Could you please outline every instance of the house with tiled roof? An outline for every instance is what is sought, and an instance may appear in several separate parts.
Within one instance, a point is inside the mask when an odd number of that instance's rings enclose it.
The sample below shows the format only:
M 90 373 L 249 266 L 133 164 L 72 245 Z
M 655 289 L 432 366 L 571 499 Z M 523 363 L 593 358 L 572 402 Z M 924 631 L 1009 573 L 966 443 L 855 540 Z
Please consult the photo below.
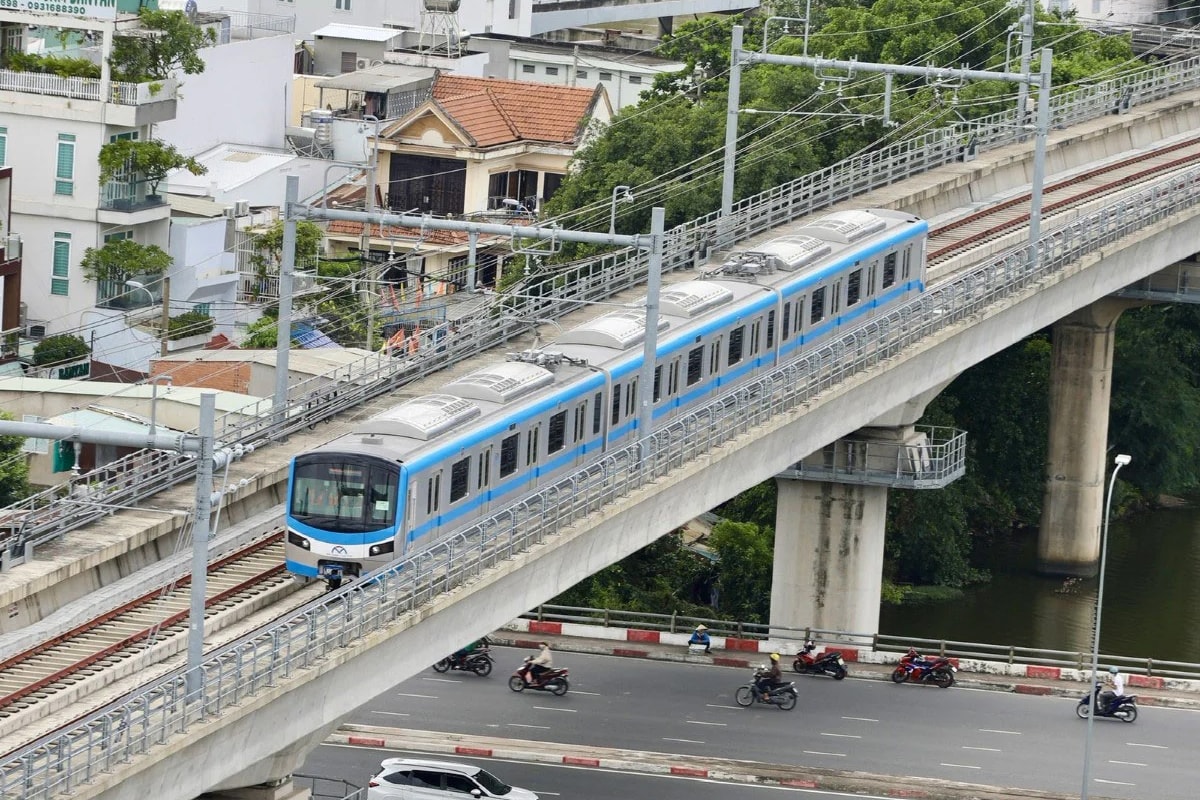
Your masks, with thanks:
M 448 218 L 531 219 L 559 187 L 574 153 L 598 128 L 610 122 L 612 110 L 604 87 L 581 88 L 440 73 L 434 80 L 429 99 L 379 132 L 376 203 L 390 210 Z M 369 236 L 372 259 L 393 265 L 403 260 L 403 267 L 386 270 L 380 279 L 399 281 L 398 292 L 444 293 L 468 284 L 493 284 L 501 266 L 499 259 L 512 252 L 509 241 L 477 241 L 477 269 L 468 276 L 468 235 L 376 227 Z M 365 236 L 361 222 L 331 223 L 327 233 L 334 254 L 360 250 Z M 356 200 L 347 198 L 346 205 L 361 205 L 361 190 Z

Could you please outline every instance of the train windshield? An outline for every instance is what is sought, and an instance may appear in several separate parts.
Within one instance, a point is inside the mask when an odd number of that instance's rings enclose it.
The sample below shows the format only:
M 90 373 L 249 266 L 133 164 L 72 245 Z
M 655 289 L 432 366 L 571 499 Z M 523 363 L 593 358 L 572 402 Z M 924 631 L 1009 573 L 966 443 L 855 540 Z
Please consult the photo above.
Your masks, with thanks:
M 292 494 L 290 500 L 290 515 L 299 521 L 320 529 L 337 532 L 365 532 L 385 529 L 394 526 L 396 518 L 398 469 L 364 460 L 324 456 L 318 460 L 297 459 L 294 468 Z

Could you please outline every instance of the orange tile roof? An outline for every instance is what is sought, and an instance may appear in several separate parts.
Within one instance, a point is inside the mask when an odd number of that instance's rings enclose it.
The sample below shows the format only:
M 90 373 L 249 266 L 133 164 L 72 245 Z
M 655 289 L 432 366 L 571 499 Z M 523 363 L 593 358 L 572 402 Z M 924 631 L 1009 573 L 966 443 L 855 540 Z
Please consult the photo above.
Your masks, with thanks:
M 440 245 L 457 245 L 469 243 L 469 234 L 465 231 L 435 230 L 426 230 L 423 240 L 420 228 L 410 227 L 384 226 L 373 224 L 371 228 L 371 238 L 386 238 L 420 240 L 423 244 Z M 360 238 L 363 232 L 363 223 L 344 220 L 335 220 L 330 222 L 327 228 L 327 235 L 348 235 Z M 480 236 L 481 242 L 494 237 Z
M 558 143 L 575 143 L 583 132 L 600 90 L 559 86 L 538 83 L 447 74 L 439 74 L 434 82 L 432 100 L 472 141 L 475 147 L 487 147 L 519 141 Z M 388 136 L 402 126 L 398 125 L 388 131 Z

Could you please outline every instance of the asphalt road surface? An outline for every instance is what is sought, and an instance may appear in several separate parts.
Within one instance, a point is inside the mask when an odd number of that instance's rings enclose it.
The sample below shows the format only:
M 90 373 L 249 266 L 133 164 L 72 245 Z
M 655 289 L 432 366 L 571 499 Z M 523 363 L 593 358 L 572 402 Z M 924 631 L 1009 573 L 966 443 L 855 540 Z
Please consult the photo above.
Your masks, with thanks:
M 955 687 L 947 689 L 852 678 L 838 683 L 826 677 L 795 676 L 800 702 L 792 713 L 761 705 L 744 710 L 733 702 L 733 692 L 750 678 L 748 670 L 556 652 L 555 665 L 570 667 L 571 692 L 562 698 L 543 692 L 513 693 L 506 681 L 527 651 L 495 647 L 496 669 L 488 678 L 457 672 L 440 675 L 428 669 L 355 711 L 347 721 L 362 724 L 673 753 L 702 762 L 708 756 L 922 778 L 935 778 L 1005 787 L 1079 793 L 1086 724 L 1075 716 L 1073 699 L 1020 695 Z M 1194 800 L 1200 782 L 1200 763 L 1194 742 L 1200 741 L 1200 711 L 1142 707 L 1136 724 L 1101 718 L 1095 721 L 1090 794 L 1133 800 Z
M 786 788 L 731 784 L 708 780 L 665 775 L 627 774 L 611 771 L 574 767 L 392 751 L 336 745 L 324 745 L 314 750 L 300 772 L 351 781 L 354 785 L 365 786 L 371 775 L 375 774 L 384 758 L 408 756 L 477 764 L 507 783 L 534 791 L 543 800 L 566 798 L 581 800 L 629 800 L 643 798 L 664 800 L 783 800 L 782 792 L 793 798 L 799 790 Z M 803 793 L 809 797 L 873 799 L 872 795 L 827 792 L 808 789 Z

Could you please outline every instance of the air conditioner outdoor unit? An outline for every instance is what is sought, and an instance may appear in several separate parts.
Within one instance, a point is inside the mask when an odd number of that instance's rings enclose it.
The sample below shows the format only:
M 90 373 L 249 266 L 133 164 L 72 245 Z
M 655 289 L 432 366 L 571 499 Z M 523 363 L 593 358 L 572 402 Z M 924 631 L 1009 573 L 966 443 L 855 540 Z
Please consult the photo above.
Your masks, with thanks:
M 4 245 L 5 259 L 10 260 L 21 258 L 22 241 L 19 235 L 10 235 L 4 238 Z
M 370 67 L 370 63 L 369 59 L 365 58 L 360 58 L 356 60 L 356 70 L 362 70 L 366 69 Z
M 43 324 L 36 324 L 32 325 L 29 325 L 27 329 L 27 337 L 35 339 L 41 339 L 45 337 L 46 333 L 46 326 Z
M 246 200 L 239 200 L 235 202 L 235 216 L 241 217 L 249 215 L 250 211 L 249 202 Z
M 236 218 L 236 210 L 234 206 L 226 206 L 223 210 L 224 217 L 231 219 Z

